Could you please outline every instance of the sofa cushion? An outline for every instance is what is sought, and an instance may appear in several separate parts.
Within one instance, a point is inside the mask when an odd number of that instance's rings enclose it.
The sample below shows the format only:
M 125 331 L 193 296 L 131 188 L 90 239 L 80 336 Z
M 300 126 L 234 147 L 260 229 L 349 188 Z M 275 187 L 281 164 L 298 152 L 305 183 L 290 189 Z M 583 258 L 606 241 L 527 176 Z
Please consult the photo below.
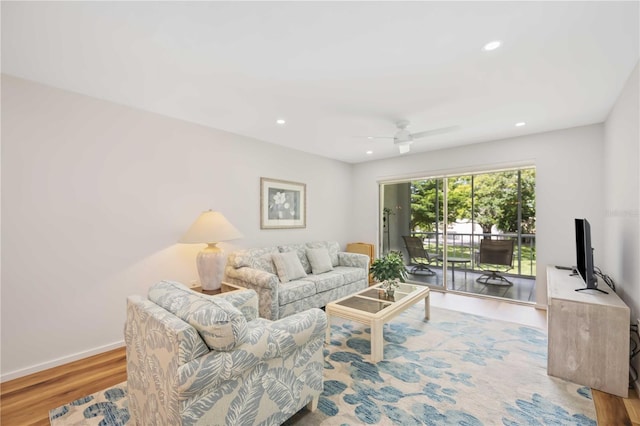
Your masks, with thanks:
M 338 266 L 334 268 L 335 272 L 341 273 L 344 278 L 346 284 L 354 282 L 363 279 L 368 279 L 366 270 L 362 268 L 346 266 Z
M 314 242 L 305 243 L 307 248 L 325 248 L 328 250 L 330 258 L 331 258 L 332 266 L 338 266 L 339 262 L 338 255 L 340 248 L 338 243 L 334 241 L 318 241 Z
M 188 323 L 197 330 L 209 348 L 220 351 L 229 351 L 244 341 L 247 333 L 247 321 L 241 312 L 226 300 L 194 292 L 182 284 L 168 281 L 162 281 L 152 286 L 149 291 L 148 296 L 150 300 Z
M 321 293 L 344 285 L 346 281 L 344 276 L 341 272 L 335 271 L 332 271 L 317 275 L 310 275 L 304 280 L 312 281 L 315 285 L 315 293 Z
M 283 305 L 314 295 L 316 292 L 316 284 L 310 281 L 305 278 L 305 279 L 291 281 L 281 285 L 279 289 L 278 298 L 279 305 Z
M 333 266 L 330 258 L 328 250 L 325 248 L 306 248 L 306 254 L 308 259 L 311 266 L 312 273 L 315 275 L 320 274 L 333 270 Z
M 302 265 L 296 252 L 292 251 L 290 252 L 278 253 L 272 254 L 272 259 L 281 282 L 284 283 L 300 278 L 306 277 L 308 275 Z
M 304 269 L 307 274 L 311 273 L 311 267 L 307 258 L 306 253 L 306 245 L 302 244 L 294 244 L 290 245 L 280 246 L 278 248 L 279 252 L 283 253 L 290 252 L 295 252 L 297 255 Z

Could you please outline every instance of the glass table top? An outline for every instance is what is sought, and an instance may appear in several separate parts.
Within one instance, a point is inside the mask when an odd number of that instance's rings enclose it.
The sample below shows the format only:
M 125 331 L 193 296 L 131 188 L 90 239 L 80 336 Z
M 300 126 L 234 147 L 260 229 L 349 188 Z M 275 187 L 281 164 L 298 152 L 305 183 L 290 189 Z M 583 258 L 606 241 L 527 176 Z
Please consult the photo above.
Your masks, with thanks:
M 393 296 L 388 296 L 384 290 L 377 285 L 342 301 L 336 302 L 339 305 L 371 313 L 376 313 L 397 302 L 415 292 L 426 287 L 409 284 L 402 283 L 395 290 Z
M 377 288 L 371 288 L 359 294 L 358 296 L 376 299 L 383 301 L 391 302 L 398 301 L 407 296 L 410 293 L 403 292 L 398 289 L 396 289 L 393 296 L 388 296 L 384 290 Z
M 344 306 L 355 309 L 372 313 L 376 313 L 391 305 L 393 303 L 389 302 L 377 301 L 366 298 L 355 296 L 336 303 L 339 305 Z

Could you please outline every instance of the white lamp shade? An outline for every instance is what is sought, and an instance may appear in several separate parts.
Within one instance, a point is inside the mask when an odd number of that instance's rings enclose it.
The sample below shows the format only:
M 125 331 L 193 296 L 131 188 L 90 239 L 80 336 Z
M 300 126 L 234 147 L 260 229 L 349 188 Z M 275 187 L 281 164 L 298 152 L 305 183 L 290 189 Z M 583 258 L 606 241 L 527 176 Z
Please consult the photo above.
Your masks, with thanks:
M 182 237 L 180 238 L 179 243 L 214 243 L 242 238 L 242 234 L 219 212 L 209 210 L 201 214 Z

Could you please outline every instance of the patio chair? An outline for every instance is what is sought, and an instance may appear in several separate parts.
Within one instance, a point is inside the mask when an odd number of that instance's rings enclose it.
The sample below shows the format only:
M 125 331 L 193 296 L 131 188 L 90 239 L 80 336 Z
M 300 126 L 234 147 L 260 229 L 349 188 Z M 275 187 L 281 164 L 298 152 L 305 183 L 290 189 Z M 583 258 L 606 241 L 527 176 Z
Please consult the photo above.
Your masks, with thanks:
M 496 285 L 510 286 L 514 284 L 502 275 L 502 274 L 512 269 L 513 265 L 514 240 L 510 239 L 506 240 L 494 240 L 485 238 L 480 241 L 479 261 L 478 265 L 485 273 L 476 279 L 477 283 Z
M 441 259 L 439 255 L 434 253 L 428 253 L 424 247 L 422 239 L 417 237 L 403 236 L 403 238 L 409 257 L 409 266 L 413 267 L 409 273 L 414 274 L 418 271 L 422 271 L 429 275 L 435 275 L 435 271 L 429 268 L 429 265 L 440 260 Z

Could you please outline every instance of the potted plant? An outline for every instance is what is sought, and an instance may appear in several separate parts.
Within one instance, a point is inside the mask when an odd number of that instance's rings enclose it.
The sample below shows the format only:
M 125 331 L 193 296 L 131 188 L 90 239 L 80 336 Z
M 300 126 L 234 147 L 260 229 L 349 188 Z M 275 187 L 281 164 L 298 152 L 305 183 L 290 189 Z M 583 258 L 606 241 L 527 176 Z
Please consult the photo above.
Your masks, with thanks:
M 384 289 L 388 296 L 393 296 L 395 290 L 399 285 L 400 282 L 405 282 L 405 278 L 407 277 L 407 273 L 401 252 L 396 251 L 392 251 L 384 256 L 374 260 L 371 265 L 370 272 L 375 280 L 382 283 L 382 288 Z

